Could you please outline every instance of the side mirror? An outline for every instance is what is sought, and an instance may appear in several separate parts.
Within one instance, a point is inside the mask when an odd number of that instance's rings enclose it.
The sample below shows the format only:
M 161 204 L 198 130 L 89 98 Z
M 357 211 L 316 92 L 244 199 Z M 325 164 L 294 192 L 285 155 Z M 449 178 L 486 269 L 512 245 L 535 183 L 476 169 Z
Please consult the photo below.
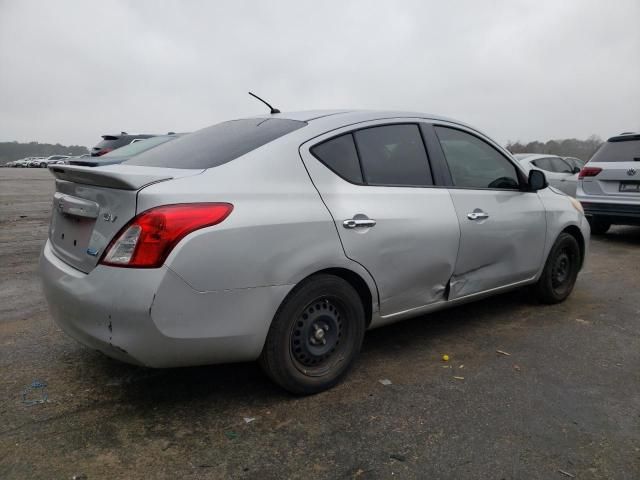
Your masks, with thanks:
M 579 169 L 581 168 L 576 166 L 572 169 L 572 173 L 575 174 L 579 173 L 581 169 Z
M 532 192 L 536 192 L 549 186 L 545 175 L 542 171 L 533 169 L 529 171 L 528 184 L 528 190 Z

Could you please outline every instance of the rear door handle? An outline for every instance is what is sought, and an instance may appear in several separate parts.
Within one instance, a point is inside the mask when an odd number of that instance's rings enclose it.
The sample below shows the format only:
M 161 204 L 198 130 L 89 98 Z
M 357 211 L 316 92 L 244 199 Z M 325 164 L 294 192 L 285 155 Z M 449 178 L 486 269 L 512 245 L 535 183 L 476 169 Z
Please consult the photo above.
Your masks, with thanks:
M 467 218 L 471 220 L 479 220 L 489 218 L 489 214 L 485 212 L 478 209 L 474 210 L 476 211 L 467 214 Z
M 377 222 L 372 219 L 358 219 L 352 218 L 354 219 L 348 219 L 343 221 L 343 227 L 348 229 L 361 228 L 370 228 L 375 226 Z

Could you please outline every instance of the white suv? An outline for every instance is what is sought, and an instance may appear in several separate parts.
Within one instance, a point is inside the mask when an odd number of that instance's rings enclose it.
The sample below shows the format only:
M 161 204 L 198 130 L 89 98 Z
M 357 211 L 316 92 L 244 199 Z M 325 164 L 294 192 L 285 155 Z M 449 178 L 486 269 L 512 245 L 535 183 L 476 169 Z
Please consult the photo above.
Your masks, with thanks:
M 577 198 L 582 204 L 593 234 L 604 234 L 612 224 L 631 225 L 640 225 L 640 133 L 624 133 L 607 140 L 580 171 L 577 192 Z

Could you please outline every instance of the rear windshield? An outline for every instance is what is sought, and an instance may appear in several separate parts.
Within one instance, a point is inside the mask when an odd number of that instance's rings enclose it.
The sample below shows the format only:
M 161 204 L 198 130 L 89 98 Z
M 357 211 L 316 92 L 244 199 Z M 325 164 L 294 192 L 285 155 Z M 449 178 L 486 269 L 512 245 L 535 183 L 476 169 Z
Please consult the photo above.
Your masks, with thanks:
M 224 164 L 291 132 L 305 126 L 307 122 L 273 118 L 256 118 L 230 121 L 221 123 L 184 136 L 143 153 L 123 163 L 124 164 L 146 166 L 193 169 L 205 169 Z
M 102 156 L 105 158 L 118 157 L 124 157 L 122 156 L 130 157 L 139 154 L 156 146 L 176 138 L 176 136 L 159 136 L 134 142 L 114 150 Z
M 116 138 L 110 137 L 103 140 L 97 144 L 92 148 L 95 150 L 99 150 L 105 148 L 117 148 L 127 143 L 127 138 Z
M 626 141 L 605 142 L 600 148 L 591 158 L 589 162 L 619 162 L 636 161 L 640 162 L 640 140 L 624 140 Z

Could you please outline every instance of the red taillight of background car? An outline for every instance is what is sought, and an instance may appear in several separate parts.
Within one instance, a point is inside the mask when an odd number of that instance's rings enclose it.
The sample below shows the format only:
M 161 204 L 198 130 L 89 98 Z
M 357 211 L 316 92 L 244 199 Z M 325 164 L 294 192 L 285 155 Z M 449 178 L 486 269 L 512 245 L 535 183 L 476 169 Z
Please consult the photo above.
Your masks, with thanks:
M 161 266 L 171 251 L 180 240 L 193 231 L 218 224 L 227 218 L 233 209 L 233 205 L 226 203 L 196 203 L 167 205 L 150 209 L 138 215 L 125 226 L 108 246 L 100 262 L 104 265 L 135 268 L 156 268 Z
M 104 148 L 97 152 L 96 156 L 101 156 L 114 150 L 112 149 L 114 148 Z
M 581 179 L 585 177 L 593 177 L 598 175 L 602 170 L 602 168 L 596 167 L 592 167 L 584 166 L 580 171 L 577 178 Z

